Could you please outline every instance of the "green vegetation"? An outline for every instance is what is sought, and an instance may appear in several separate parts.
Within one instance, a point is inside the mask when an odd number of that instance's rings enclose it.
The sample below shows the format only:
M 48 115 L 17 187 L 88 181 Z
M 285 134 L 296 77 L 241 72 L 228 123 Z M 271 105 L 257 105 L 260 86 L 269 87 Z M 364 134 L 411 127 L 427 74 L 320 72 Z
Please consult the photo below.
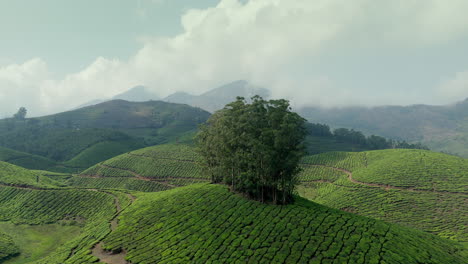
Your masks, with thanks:
M 351 129 L 341 128 L 335 129 L 332 131 L 328 125 L 322 124 L 307 123 L 306 125 L 308 133 L 306 140 L 307 149 L 309 154 L 316 154 L 337 151 L 348 151 L 352 152 L 369 150 L 390 149 L 396 148 L 415 149 L 429 149 L 421 144 L 410 144 L 404 141 L 389 140 L 382 137 L 373 135 L 366 137 L 362 132 Z
M 374 134 L 393 139 L 401 140 L 405 140 L 409 142 L 420 142 L 433 150 L 456 154 L 468 159 L 468 99 L 456 104 L 441 106 L 420 105 L 402 106 L 358 107 L 333 108 L 329 109 L 308 107 L 300 110 L 300 114 L 311 122 L 324 123 L 336 128 L 338 127 L 353 128 L 360 131 L 368 135 Z
M 126 258 L 132 263 L 164 263 L 185 262 L 206 263 L 210 262 L 231 263 L 347 263 L 464 263 L 463 250 L 459 244 L 423 232 L 402 227 L 332 209 L 298 198 L 294 204 L 286 206 L 269 205 L 248 200 L 230 192 L 224 186 L 203 184 L 185 187 L 158 193 L 150 193 L 143 195 L 130 207 L 121 214 L 118 228 L 104 239 L 105 248 L 116 251 L 126 249 Z
M 28 186 L 41 187 L 53 187 L 57 184 L 54 181 L 47 177 L 46 177 L 40 173 L 28 170 L 21 167 L 17 166 L 4 162 L 0 162 L 0 185 L 12 185 L 22 187 Z
M 39 232 L 47 232 L 46 224 L 56 223 L 66 226 L 74 226 L 68 230 L 75 232 L 75 236 L 69 235 L 61 237 L 67 241 L 54 246 L 53 250 L 46 245 L 51 242 L 52 237 L 45 237 L 43 247 L 30 251 L 26 251 L 22 248 L 20 257 L 34 256 L 41 257 L 40 263 L 90 263 L 98 260 L 90 254 L 89 249 L 111 231 L 109 223 L 116 213 L 116 204 L 117 198 L 122 208 L 129 206 L 130 198 L 123 194 L 97 191 L 93 190 L 61 190 L 57 189 L 39 190 L 25 188 L 5 187 L 0 187 L 0 221 L 6 221 L 15 224 L 40 225 L 36 227 L 18 227 L 18 232 L 23 230 L 33 236 Z M 0 231 L 5 233 L 12 228 L 9 224 L 0 224 Z M 19 247 L 27 237 L 17 238 Z M 36 233 L 30 231 L 36 229 Z
M 86 188 L 109 189 L 114 189 L 129 190 L 147 192 L 154 192 L 167 190 L 171 188 L 174 184 L 183 185 L 176 181 L 167 181 L 162 183 L 153 181 L 148 181 L 131 178 L 113 177 L 98 178 L 78 177 L 72 177 L 65 183 L 68 185 L 73 187 Z
M 118 186 L 114 184 L 128 185 L 136 184 L 136 179 L 144 182 L 133 186 L 144 184 L 149 184 L 148 181 L 153 181 L 172 185 L 181 186 L 202 180 L 207 182 L 208 178 L 202 173 L 198 164 L 199 158 L 194 148 L 186 145 L 176 144 L 166 144 L 146 148 L 120 155 L 96 165 L 88 169 L 81 173 L 81 177 L 93 177 L 92 180 L 88 178 L 86 180 L 74 178 L 69 183 L 73 185 L 83 186 L 85 181 L 89 184 L 92 182 L 101 182 L 99 186 L 104 186 L 109 180 L 104 181 L 103 178 L 117 178 L 111 186 Z M 148 191 L 144 188 L 132 189 L 142 191 Z M 133 178 L 131 183 L 125 178 Z
M 71 238 L 80 235 L 80 228 L 77 226 L 55 224 L 39 225 L 17 225 L 7 222 L 0 222 L 0 230 L 8 234 L 16 244 L 16 248 L 18 256 L 2 263 L 7 264 L 20 264 L 33 262 L 45 257 L 56 249 L 57 245 L 61 245 Z
M 6 234 L 2 233 L 0 233 L 0 262 L 3 262 L 5 259 L 10 258 L 19 254 L 20 253 L 20 249 L 19 248 L 14 242 L 12 238 Z M 1 231 L 3 229 L 1 228 L 0 228 Z
M 306 135 L 305 120 L 296 113 L 292 112 L 287 100 L 271 100 L 267 101 L 258 96 L 253 96 L 249 104 L 243 97 L 238 97 L 236 101 L 226 105 L 223 109 L 216 112 L 210 117 L 197 136 L 197 143 L 206 173 L 210 175 L 212 182 L 221 182 L 230 185 L 232 191 L 238 191 L 263 202 L 272 201 L 276 204 L 280 203 L 285 204 L 290 201 L 297 182 L 296 177 L 300 170 L 299 162 L 304 153 L 303 141 Z
M 194 134 L 198 124 L 203 123 L 208 118 L 209 113 L 200 109 L 188 106 L 156 101 L 137 103 L 116 100 L 92 106 L 44 117 L 17 120 L 12 118 L 0 120 L 0 146 L 33 155 L 27 155 L 21 154 L 17 162 L 8 157 L 12 162 L 30 169 L 36 169 L 63 172 L 76 172 L 81 171 L 95 164 L 120 154 L 147 146 L 171 142 L 187 142 Z M 0 160 L 7 160 L 1 158 L 4 149 L 0 149 Z M 19 156 L 17 152 L 8 154 Z
M 468 180 L 468 160 L 448 155 L 422 150 L 380 150 L 360 153 L 351 153 L 339 152 L 316 155 L 304 158 L 304 170 L 300 176 L 302 184 L 298 191 L 304 197 L 327 206 L 375 218 L 416 228 L 436 234 L 440 236 L 464 242 L 468 241 L 466 226 L 468 225 L 468 209 L 466 201 L 468 194 L 466 184 Z
M 47 158 L 40 156 L 24 152 L 16 151 L 11 149 L 0 147 L 0 161 L 4 161 L 15 165 L 30 169 L 37 170 L 45 170 L 53 168 L 57 166 L 57 162 Z

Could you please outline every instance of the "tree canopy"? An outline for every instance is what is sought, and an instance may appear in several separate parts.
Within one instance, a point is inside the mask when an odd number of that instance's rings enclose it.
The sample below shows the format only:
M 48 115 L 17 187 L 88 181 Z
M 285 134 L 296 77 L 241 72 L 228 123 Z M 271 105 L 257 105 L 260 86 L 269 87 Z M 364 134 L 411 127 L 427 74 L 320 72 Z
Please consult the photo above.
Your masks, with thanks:
M 27 109 L 24 107 L 20 107 L 18 111 L 14 114 L 13 118 L 19 120 L 24 120 L 26 116 L 27 112 Z
M 258 96 L 253 96 L 249 104 L 244 98 L 240 97 L 212 115 L 206 124 L 202 126 L 197 136 L 197 142 L 198 148 L 203 158 L 206 171 L 210 174 L 213 182 L 222 182 L 231 186 L 232 190 L 246 194 L 250 197 L 265 202 L 270 201 L 284 204 L 289 201 L 297 183 L 297 175 L 300 171 L 299 162 L 304 154 L 303 142 L 306 135 L 305 120 L 296 113 L 292 112 L 288 100 L 271 100 L 267 101 Z

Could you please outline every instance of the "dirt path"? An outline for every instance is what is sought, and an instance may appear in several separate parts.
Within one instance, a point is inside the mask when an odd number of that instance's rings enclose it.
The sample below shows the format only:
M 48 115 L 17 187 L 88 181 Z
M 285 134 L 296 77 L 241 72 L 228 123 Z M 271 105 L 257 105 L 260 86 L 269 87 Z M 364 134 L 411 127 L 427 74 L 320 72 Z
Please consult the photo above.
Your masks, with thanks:
M 106 251 L 103 247 L 103 244 L 102 240 L 92 248 L 92 255 L 98 258 L 100 262 L 111 264 L 130 264 L 125 259 L 127 252 L 123 250 L 119 252 Z M 115 216 L 111 219 L 110 223 L 111 227 L 111 232 L 116 230 L 118 226 L 118 218 L 122 212 L 122 208 L 120 202 L 118 198 L 115 194 L 108 192 L 102 192 L 114 197 L 114 204 L 116 208 L 116 212 Z M 131 200 L 132 204 L 136 198 L 132 195 L 127 193 L 127 195 Z
M 376 187 L 385 189 L 387 191 L 392 189 L 395 190 L 400 190 L 416 192 L 427 192 L 445 194 L 462 194 L 466 195 L 466 193 L 460 192 L 438 191 L 433 190 L 429 190 L 410 188 L 401 187 L 393 186 L 387 184 L 383 184 L 369 183 L 359 181 L 353 178 L 353 176 L 352 172 L 341 168 L 331 167 L 332 166 L 321 165 L 303 164 L 303 165 L 320 167 L 324 167 L 343 172 L 344 173 L 348 176 L 348 180 L 354 183 L 371 187 Z

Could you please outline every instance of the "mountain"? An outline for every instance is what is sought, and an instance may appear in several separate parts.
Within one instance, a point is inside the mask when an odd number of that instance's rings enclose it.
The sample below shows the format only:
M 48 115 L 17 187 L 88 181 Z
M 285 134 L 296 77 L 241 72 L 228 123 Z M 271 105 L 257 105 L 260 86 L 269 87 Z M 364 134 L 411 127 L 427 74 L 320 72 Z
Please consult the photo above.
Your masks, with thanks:
M 468 157 L 468 99 L 456 104 L 441 106 L 420 105 L 402 106 L 384 106 L 368 108 L 364 107 L 329 108 L 306 107 L 299 110 L 300 114 L 311 122 L 325 123 L 335 128 L 342 127 L 354 129 L 362 131 L 366 134 L 374 134 L 397 140 L 405 140 L 411 142 L 420 142 L 434 150 L 446 152 L 459 155 L 464 157 Z
M 255 95 L 259 95 L 266 99 L 270 96 L 270 92 L 266 89 L 253 86 L 246 81 L 240 80 L 222 86 L 209 91 L 197 96 L 182 92 L 175 93 L 163 99 L 165 101 L 169 102 L 186 104 L 204 109 L 210 112 L 213 112 L 222 108 L 227 104 L 235 100 L 237 96 L 244 97 L 248 99 Z
M 134 102 L 141 102 L 153 100 L 158 100 L 160 99 L 157 95 L 146 88 L 147 87 L 141 86 L 136 86 L 124 92 L 113 97 L 112 100 L 119 100 L 117 99 L 124 100 Z
M 79 109 L 84 107 L 96 105 L 105 102 L 115 100 L 123 100 L 133 102 L 143 102 L 153 100 L 160 100 L 159 96 L 154 93 L 144 86 L 139 85 L 141 86 L 136 86 L 122 93 L 116 95 L 109 99 L 95 99 L 88 102 L 80 105 L 77 107 L 73 108 L 73 110 Z
M 7 119 L 0 120 L 0 146 L 17 151 L 38 155 L 59 163 L 65 167 L 61 170 L 54 166 L 54 168 L 46 168 L 56 171 L 77 171 L 82 170 L 99 162 L 129 151 L 147 146 L 173 141 L 183 141 L 191 138 L 200 123 L 206 121 L 210 114 L 198 108 L 194 108 L 187 105 L 175 104 L 160 101 L 132 102 L 120 100 L 114 100 L 92 106 L 44 117 L 31 118 L 23 120 Z M 22 156 L 17 153 L 8 153 L 4 149 L 6 159 L 10 159 L 11 155 Z M 38 168 L 33 161 L 29 161 L 28 167 L 34 169 Z M 38 159 L 37 155 L 28 158 Z

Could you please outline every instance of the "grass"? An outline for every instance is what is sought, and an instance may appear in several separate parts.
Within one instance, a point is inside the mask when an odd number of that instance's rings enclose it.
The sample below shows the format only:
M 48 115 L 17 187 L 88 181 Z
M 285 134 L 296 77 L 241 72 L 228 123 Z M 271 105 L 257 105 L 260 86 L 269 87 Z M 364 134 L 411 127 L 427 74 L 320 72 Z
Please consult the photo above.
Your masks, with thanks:
M 103 240 L 106 249 L 113 250 L 125 249 L 127 253 L 126 259 L 133 263 L 261 263 L 392 263 L 464 263 L 462 245 L 416 230 L 406 228 L 328 208 L 299 198 L 295 204 L 286 206 L 267 205 L 248 200 L 230 192 L 222 185 L 201 184 L 184 187 L 164 192 L 144 194 L 130 207 L 122 213 L 118 228 Z
M 383 150 L 358 153 L 346 153 L 342 152 L 321 154 L 304 158 L 305 169 L 300 176 L 303 185 L 298 190 L 300 195 L 318 203 L 335 208 L 386 221 L 420 229 L 447 238 L 467 243 L 468 209 L 466 201 L 468 197 L 466 182 L 468 181 L 468 160 L 444 154 L 421 150 Z M 355 182 L 350 181 L 349 175 L 339 169 L 347 170 L 352 173 L 352 177 Z
M 0 161 L 0 184 L 6 185 L 25 186 L 32 186 L 40 188 L 48 187 L 52 187 L 56 186 L 55 181 L 41 174 L 41 173 L 25 169 L 24 168 Z
M 15 243 L 11 236 L 8 235 L 0 232 L 0 262 L 4 262 L 5 260 L 13 257 L 19 254 L 20 253 L 20 249 Z M 3 229 L 1 228 L 0 228 L 1 231 Z
M 76 226 L 66 226 L 57 224 L 39 225 L 16 225 L 9 222 L 0 222 L 0 231 L 10 236 L 19 249 L 22 253 L 18 256 L 4 262 L 6 264 L 19 264 L 32 262 L 40 259 L 52 253 L 57 247 L 57 245 L 63 244 L 72 237 L 79 236 L 80 234 L 80 227 Z
M 90 263 L 98 260 L 88 252 L 91 246 L 105 236 L 111 231 L 109 223 L 116 213 L 115 199 L 117 198 L 122 201 L 122 206 L 128 206 L 128 198 L 123 194 L 86 190 L 61 189 L 39 190 L 10 187 L 0 187 L 0 221 L 7 221 L 14 224 L 37 225 L 56 224 L 72 226 L 81 230 L 79 234 L 75 236 L 66 233 L 66 242 L 55 245 L 55 250 L 51 251 L 47 251 L 47 256 L 36 263 Z M 21 251 L 24 256 L 32 255 L 33 252 Z

